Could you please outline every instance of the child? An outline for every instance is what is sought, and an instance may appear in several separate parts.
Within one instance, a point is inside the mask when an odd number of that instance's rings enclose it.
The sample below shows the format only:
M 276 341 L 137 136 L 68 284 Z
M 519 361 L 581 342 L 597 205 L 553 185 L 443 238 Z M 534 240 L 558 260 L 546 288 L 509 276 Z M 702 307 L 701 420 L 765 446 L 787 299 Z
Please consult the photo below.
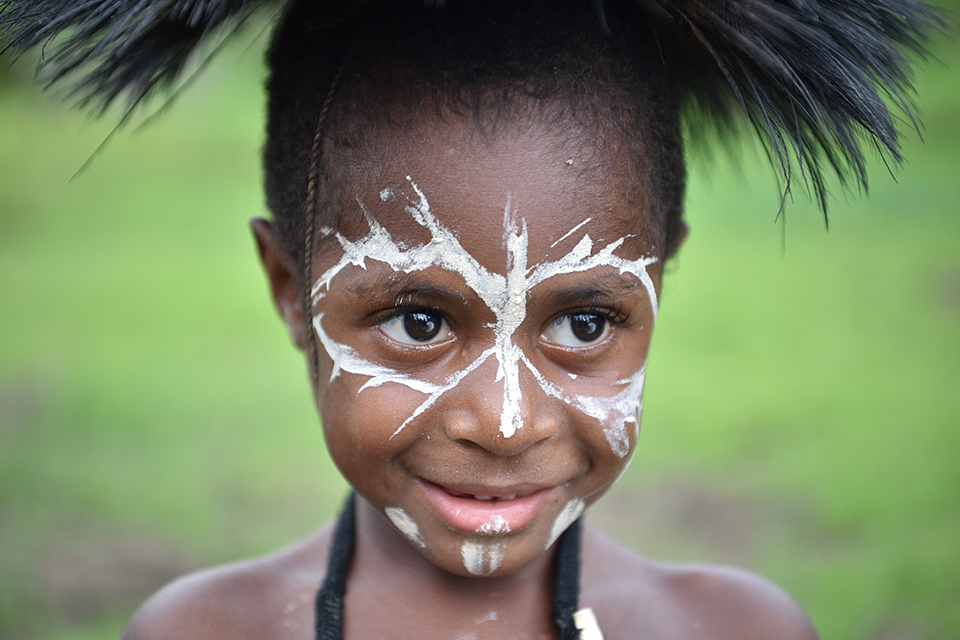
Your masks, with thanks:
M 580 521 L 580 515 L 622 475 L 636 447 L 646 356 L 657 315 L 663 265 L 681 246 L 686 230 L 681 217 L 684 177 L 679 111 L 693 104 L 724 123 L 740 106 L 747 111 L 790 189 L 792 149 L 807 182 L 822 202 L 821 155 L 842 176 L 864 177 L 857 135 L 869 133 L 896 158 L 895 130 L 872 78 L 901 89 L 906 69 L 893 44 L 910 44 L 937 18 L 914 2 L 865 3 L 854 7 L 752 2 L 368 2 L 330 8 L 305 0 L 287 6 L 271 47 L 265 184 L 273 220 L 251 224 L 276 304 L 295 345 L 305 353 L 330 455 L 355 491 L 337 523 L 272 556 L 187 576 L 157 593 L 132 618 L 123 637 L 514 638 L 816 638 L 804 612 L 775 586 L 746 573 L 713 567 L 660 565 L 637 556 Z M 183 3 L 131 13 L 131 20 L 62 11 L 60 23 L 45 21 L 12 4 L 17 46 L 30 46 L 73 23 L 81 25 L 54 60 L 68 70 L 76 60 L 107 56 L 86 82 L 108 102 L 125 89 L 143 95 L 181 66 L 187 47 L 227 16 L 245 16 L 246 3 Z

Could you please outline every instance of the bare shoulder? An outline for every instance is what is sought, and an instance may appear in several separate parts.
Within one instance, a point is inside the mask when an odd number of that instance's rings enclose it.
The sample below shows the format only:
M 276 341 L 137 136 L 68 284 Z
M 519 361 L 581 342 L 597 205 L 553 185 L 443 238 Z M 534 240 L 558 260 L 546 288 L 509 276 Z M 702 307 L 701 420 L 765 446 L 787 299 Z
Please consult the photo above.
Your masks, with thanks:
M 121 640 L 189 640 L 194 638 L 207 640 L 257 638 L 310 638 L 313 624 L 313 604 L 314 596 L 323 578 L 330 535 L 329 526 L 303 540 L 268 556 L 195 572 L 173 581 L 148 599 L 134 614 L 124 629 Z
M 733 568 L 705 565 L 672 565 L 652 562 L 641 557 L 588 526 L 584 537 L 581 604 L 594 608 L 606 639 L 645 637 L 651 639 L 668 638 L 675 639 L 692 638 L 718 640 L 814 640 L 818 637 L 807 615 L 795 600 L 774 584 L 754 574 Z

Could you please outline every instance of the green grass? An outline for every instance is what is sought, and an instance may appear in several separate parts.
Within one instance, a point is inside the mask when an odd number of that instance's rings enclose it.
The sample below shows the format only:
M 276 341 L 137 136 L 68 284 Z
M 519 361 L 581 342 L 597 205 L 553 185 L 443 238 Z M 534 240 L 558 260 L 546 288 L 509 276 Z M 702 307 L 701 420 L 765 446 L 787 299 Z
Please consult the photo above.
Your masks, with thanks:
M 302 362 L 272 311 L 245 220 L 264 211 L 258 163 L 262 114 L 259 51 L 229 53 L 163 119 L 136 135 L 121 133 L 79 178 L 69 180 L 109 132 L 111 118 L 92 123 L 31 87 L 17 67 L 0 75 L 0 332 L 0 638 L 84 638 L 114 636 L 137 601 L 175 572 L 268 550 L 307 532 L 334 513 L 345 490 L 323 449 Z M 666 279 L 663 308 L 650 361 L 641 447 L 630 471 L 595 516 L 652 555 L 743 563 L 780 583 L 807 607 L 824 638 L 952 638 L 960 634 L 960 464 L 960 179 L 960 47 L 941 38 L 934 50 L 942 62 L 928 65 L 918 79 L 926 142 L 906 137 L 907 163 L 894 180 L 875 166 L 870 199 L 847 204 L 840 193 L 832 205 L 831 230 L 801 197 L 788 207 L 785 245 L 775 216 L 780 201 L 767 171 L 748 158 L 740 172 L 728 166 L 695 168 L 687 206 L 693 234 Z M 626 500 L 631 527 L 611 518 Z

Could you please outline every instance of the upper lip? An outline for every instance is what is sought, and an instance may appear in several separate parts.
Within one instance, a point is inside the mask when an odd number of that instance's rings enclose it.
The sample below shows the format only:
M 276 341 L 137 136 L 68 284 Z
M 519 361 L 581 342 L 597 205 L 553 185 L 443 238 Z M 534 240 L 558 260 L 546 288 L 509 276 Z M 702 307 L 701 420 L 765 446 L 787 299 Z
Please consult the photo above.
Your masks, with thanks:
M 420 479 L 435 485 L 448 492 L 452 492 L 498 498 L 505 496 L 522 496 L 555 486 L 555 484 L 545 484 L 525 483 L 506 485 L 499 485 L 479 483 L 465 483 L 461 482 L 449 483 L 438 482 L 424 478 Z

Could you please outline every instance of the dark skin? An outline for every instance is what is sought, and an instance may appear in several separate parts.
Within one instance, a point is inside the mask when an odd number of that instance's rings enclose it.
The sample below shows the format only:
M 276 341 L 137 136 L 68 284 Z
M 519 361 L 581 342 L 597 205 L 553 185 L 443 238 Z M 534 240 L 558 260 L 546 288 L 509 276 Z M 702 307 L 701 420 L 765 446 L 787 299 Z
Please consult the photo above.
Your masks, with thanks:
M 552 621 L 552 534 L 565 506 L 577 501 L 591 505 L 618 479 L 636 446 L 636 431 L 629 431 L 629 454 L 617 453 L 604 436 L 604 425 L 536 383 L 526 370 L 520 375 L 522 427 L 507 439 L 500 429 L 503 389 L 494 361 L 478 367 L 397 435 L 396 426 L 422 402 L 424 394 L 400 383 L 361 388 L 370 377 L 344 370 L 331 379 L 336 361 L 321 349 L 315 399 L 333 460 L 358 492 L 356 549 L 348 578 L 344 638 L 556 638 Z M 597 157 L 573 136 L 533 123 L 502 130 L 495 140 L 473 135 L 464 120 L 424 121 L 384 140 L 382 157 L 370 159 L 375 171 L 357 169 L 349 189 L 390 235 L 408 247 L 429 243 L 430 235 L 410 222 L 404 199 L 377 198 L 385 187 L 402 191 L 408 174 L 430 198 L 431 210 L 478 263 L 492 273 L 506 274 L 506 254 L 501 223 L 506 195 L 529 227 L 528 265 L 541 264 L 569 252 L 583 234 L 564 239 L 571 228 L 590 216 L 589 233 L 598 246 L 623 238 L 618 257 L 631 260 L 659 252 L 652 238 L 637 231 L 638 198 L 626 197 L 618 172 L 623 159 L 607 157 L 602 171 L 575 167 L 577 160 Z M 585 524 L 583 531 L 580 604 L 594 609 L 605 638 L 783 640 L 817 638 L 804 612 L 778 588 L 751 574 L 717 567 L 663 565 L 647 561 Z M 559 275 L 529 290 L 524 315 L 511 337 L 538 371 L 574 397 L 592 396 L 643 369 L 653 325 L 650 296 L 635 278 L 603 266 Z M 312 638 L 314 620 L 313 601 L 325 571 L 332 530 L 329 525 L 303 541 L 267 557 L 198 573 L 174 582 L 145 603 L 128 624 L 123 638 Z M 489 346 L 493 315 L 459 274 L 434 267 L 414 271 L 415 289 L 433 292 L 417 302 L 416 311 L 434 313 L 439 332 L 425 340 L 402 332 L 411 314 L 403 291 L 379 300 L 370 283 L 390 282 L 390 266 L 368 260 L 365 268 L 350 266 L 331 282 L 328 295 L 310 308 L 328 335 L 368 361 L 415 380 L 443 380 Z M 545 496 L 504 535 L 481 536 L 443 518 L 423 490 L 423 481 L 481 495 L 534 494 Z M 289 257 L 278 247 L 269 223 L 258 219 L 251 223 L 276 305 L 296 345 L 306 352 L 311 331 Z M 503 561 L 483 565 L 484 578 L 474 576 L 464 550 L 470 542 L 499 545 Z M 315 258 L 313 278 L 337 263 L 344 252 L 329 240 Z M 354 243 L 370 230 L 359 211 L 350 211 L 340 232 Z M 384 516 L 388 509 L 401 509 L 416 526 L 415 538 Z M 586 313 L 604 330 L 587 335 L 569 330 Z M 659 290 L 660 271 L 658 261 L 646 269 Z M 606 320 L 607 306 L 621 316 Z M 616 291 L 608 301 L 598 290 Z

